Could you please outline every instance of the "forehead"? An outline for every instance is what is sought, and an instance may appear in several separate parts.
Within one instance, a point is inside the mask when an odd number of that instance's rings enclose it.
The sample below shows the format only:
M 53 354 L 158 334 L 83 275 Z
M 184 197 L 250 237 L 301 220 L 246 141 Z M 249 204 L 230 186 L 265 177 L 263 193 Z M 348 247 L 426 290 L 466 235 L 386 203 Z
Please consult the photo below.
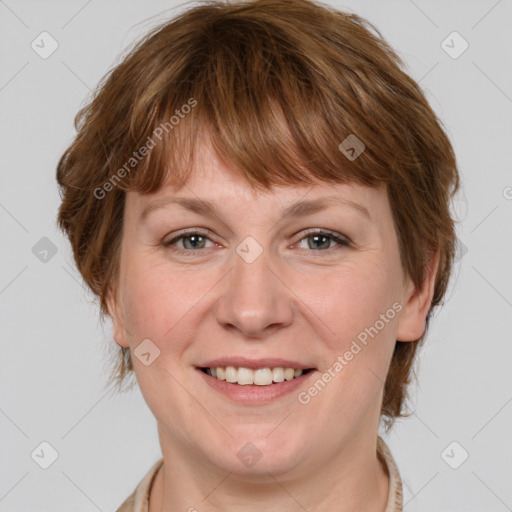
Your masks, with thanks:
M 238 210 L 256 208 L 259 203 L 265 208 L 283 208 L 297 202 L 311 202 L 323 198 L 334 203 L 339 202 L 351 203 L 356 207 L 361 206 L 360 210 L 369 212 L 373 207 L 378 206 L 378 197 L 382 201 L 386 196 L 384 186 L 370 187 L 353 182 L 334 183 L 315 179 L 313 184 L 305 183 L 285 185 L 273 185 L 267 188 L 253 186 L 234 165 L 218 157 L 209 145 L 202 144 L 194 155 L 194 159 L 188 179 L 183 185 L 174 184 L 169 177 L 155 193 L 143 194 L 129 190 L 127 201 L 132 209 L 142 212 L 164 203 L 171 198 L 185 198 L 200 201 L 218 205 L 224 208 L 235 206 Z

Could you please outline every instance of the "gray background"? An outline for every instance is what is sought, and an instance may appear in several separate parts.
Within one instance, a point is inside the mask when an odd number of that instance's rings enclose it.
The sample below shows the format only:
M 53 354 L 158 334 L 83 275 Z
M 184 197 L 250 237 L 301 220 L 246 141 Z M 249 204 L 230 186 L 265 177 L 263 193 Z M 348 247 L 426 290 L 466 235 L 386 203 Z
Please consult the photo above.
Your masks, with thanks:
M 59 200 L 55 177 L 57 159 L 74 137 L 73 117 L 97 82 L 117 60 L 120 51 L 150 27 L 174 13 L 172 1 L 26 1 L 0 0 L 0 139 L 0 222 L 1 226 L 0 305 L 1 322 L 0 393 L 0 511 L 115 511 L 161 454 L 154 420 L 138 390 L 117 396 L 105 387 L 105 368 L 109 352 L 116 349 L 108 328 L 100 328 L 97 308 L 74 266 L 67 240 L 56 229 L 55 218 Z M 405 482 L 405 511 L 512 511 L 512 371 L 512 313 L 512 169 L 512 70 L 512 1 L 378 1 L 328 2 L 355 12 L 371 20 L 406 61 L 409 73 L 418 80 L 443 121 L 456 150 L 464 187 L 456 205 L 459 227 L 460 251 L 454 279 L 444 310 L 435 317 L 418 369 L 420 385 L 413 390 L 414 415 L 398 423 L 387 439 Z M 58 452 L 58 459 L 47 469 L 42 469 L 30 455 L 45 440 Z M 470 44 L 466 51 L 455 59 L 442 48 L 442 41 L 455 30 Z M 58 49 L 45 60 L 30 45 L 45 30 L 58 42 Z M 47 236 L 57 252 L 42 259 Z M 463 48 L 461 39 L 448 40 L 452 54 Z M 459 465 L 466 451 L 470 457 L 456 469 L 449 467 Z

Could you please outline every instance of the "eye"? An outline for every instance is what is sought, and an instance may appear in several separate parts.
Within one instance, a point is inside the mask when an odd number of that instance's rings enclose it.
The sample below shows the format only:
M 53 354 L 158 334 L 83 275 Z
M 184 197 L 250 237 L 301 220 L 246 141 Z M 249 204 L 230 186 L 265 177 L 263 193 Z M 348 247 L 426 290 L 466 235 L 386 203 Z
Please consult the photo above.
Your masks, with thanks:
M 187 232 L 183 232 L 178 236 L 162 244 L 166 248 L 178 253 L 190 255 L 194 252 L 197 252 L 202 249 L 207 249 L 218 245 L 209 238 L 209 233 L 197 230 Z M 299 240 L 299 246 L 302 242 L 307 241 L 307 245 L 306 249 L 310 249 L 316 252 L 323 252 L 333 248 L 331 244 L 334 243 L 340 246 L 350 247 L 351 243 L 340 234 L 326 230 L 311 230 L 306 236 Z M 207 247 L 207 242 L 211 242 L 213 246 Z M 305 247 L 298 247 L 303 249 Z
M 208 248 L 206 246 L 206 242 L 211 241 L 206 232 L 199 231 L 195 230 L 197 231 L 192 231 L 183 233 L 169 241 L 163 243 L 164 247 L 169 248 L 179 253 L 187 253 L 194 252 L 194 250 Z M 170 247 L 180 243 L 178 242 L 182 242 L 182 247 Z
M 318 230 L 314 231 L 311 231 L 304 237 L 299 241 L 299 244 L 307 239 L 307 248 L 312 249 L 318 253 L 319 248 L 321 252 L 333 248 L 330 246 L 332 241 L 339 245 L 348 247 L 350 246 L 350 242 L 339 234 L 334 232 L 323 230 Z

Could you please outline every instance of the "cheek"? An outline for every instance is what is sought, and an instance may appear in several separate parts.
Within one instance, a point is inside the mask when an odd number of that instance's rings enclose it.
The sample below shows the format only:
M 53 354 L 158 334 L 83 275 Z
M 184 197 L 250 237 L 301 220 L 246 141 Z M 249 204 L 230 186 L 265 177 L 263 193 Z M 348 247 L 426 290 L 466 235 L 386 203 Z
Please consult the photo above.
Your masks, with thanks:
M 193 308 L 205 290 L 198 288 L 200 280 L 186 272 L 170 271 L 166 264 L 148 265 L 141 264 L 137 265 L 135 261 L 133 266 L 126 271 L 127 278 L 124 293 L 124 304 L 131 332 L 140 337 L 154 339 L 156 344 L 163 343 L 165 339 L 175 331 L 180 322 Z
M 387 268 L 374 265 L 370 272 L 365 272 L 362 268 L 348 267 L 338 272 L 333 272 L 328 278 L 324 279 L 321 287 L 311 288 L 308 295 L 305 287 L 303 291 L 304 302 L 316 305 L 316 312 L 328 329 L 329 335 L 326 340 L 332 340 L 331 343 L 343 345 L 371 326 L 390 308 L 398 296 L 396 287 L 394 283 L 394 273 Z
M 164 424 L 170 424 L 195 405 L 188 393 L 184 393 L 181 383 L 183 375 L 182 356 L 190 342 L 191 333 L 187 326 L 188 315 L 197 301 L 199 292 L 190 287 L 190 277 L 174 271 L 172 273 L 161 264 L 152 266 L 142 261 L 138 266 L 134 260 L 125 273 L 123 305 L 127 320 L 135 372 L 138 383 L 146 402 L 156 418 Z M 138 360 L 134 353 L 142 340 L 150 339 L 159 350 L 158 356 L 147 366 Z M 182 418 L 177 424 L 187 424 L 186 418 Z M 167 417 L 171 410 L 174 418 Z
M 358 272 L 354 269 L 333 276 L 324 290 L 325 301 L 321 304 L 318 314 L 329 328 L 329 334 L 323 339 L 329 354 L 325 364 L 337 376 L 332 380 L 338 383 L 332 388 L 344 387 L 344 395 L 350 403 L 361 398 L 365 395 L 371 395 L 383 384 L 395 342 L 395 326 L 400 304 L 395 300 L 398 296 L 394 271 L 389 268 L 374 266 L 371 273 Z

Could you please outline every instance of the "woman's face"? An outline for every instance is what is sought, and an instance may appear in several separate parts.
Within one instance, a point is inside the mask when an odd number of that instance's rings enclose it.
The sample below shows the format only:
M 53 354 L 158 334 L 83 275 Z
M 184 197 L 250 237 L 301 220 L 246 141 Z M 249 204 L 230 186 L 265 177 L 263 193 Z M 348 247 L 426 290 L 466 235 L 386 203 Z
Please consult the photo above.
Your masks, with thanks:
M 168 185 L 150 196 L 128 191 L 126 199 L 119 282 L 112 308 L 116 343 L 131 349 L 136 376 L 144 398 L 158 422 L 162 445 L 193 458 L 202 468 L 208 465 L 236 473 L 313 471 L 316 466 L 322 468 L 339 450 L 374 437 L 378 426 L 383 386 L 396 339 L 415 340 L 422 334 L 426 309 L 413 297 L 413 289 L 402 272 L 396 235 L 386 190 L 346 184 L 272 188 L 272 193 L 255 193 L 248 184 L 203 147 L 188 183 L 179 192 Z M 271 369 L 253 373 L 242 370 L 236 377 L 266 379 L 281 366 L 312 370 L 293 381 L 249 386 L 219 380 L 198 369 L 212 365 Z M 211 210 L 198 202 L 208 202 Z

